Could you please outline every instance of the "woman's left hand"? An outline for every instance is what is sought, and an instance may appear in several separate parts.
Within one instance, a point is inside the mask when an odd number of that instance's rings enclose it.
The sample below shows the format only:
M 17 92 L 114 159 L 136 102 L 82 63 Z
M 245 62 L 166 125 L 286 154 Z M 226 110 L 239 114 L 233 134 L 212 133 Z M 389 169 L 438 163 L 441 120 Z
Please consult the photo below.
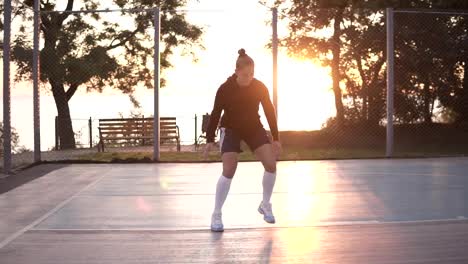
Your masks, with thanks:
M 282 147 L 280 141 L 273 141 L 273 149 L 277 160 L 279 158 L 282 152 Z

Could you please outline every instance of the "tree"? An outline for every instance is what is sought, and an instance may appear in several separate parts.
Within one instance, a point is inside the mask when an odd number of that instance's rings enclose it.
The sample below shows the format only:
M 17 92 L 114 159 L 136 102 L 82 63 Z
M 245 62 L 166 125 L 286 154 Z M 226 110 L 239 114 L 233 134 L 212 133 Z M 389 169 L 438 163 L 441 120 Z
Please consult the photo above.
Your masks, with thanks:
M 443 107 L 442 112 L 455 117 L 455 122 L 468 122 L 468 32 L 468 15 L 410 13 L 409 14 L 395 13 L 395 49 L 396 53 L 395 68 L 396 91 L 395 96 L 395 114 L 398 120 L 405 123 L 420 122 L 431 123 L 434 116 L 434 107 Z M 410 1 L 388 0 L 378 0 L 371 2 L 363 1 L 365 6 L 404 8 L 420 8 L 452 11 L 457 10 L 468 10 L 468 2 L 463 0 L 418 0 Z
M 427 124 L 432 123 L 435 105 L 440 94 L 442 86 L 449 86 L 449 80 L 446 74 L 446 63 L 448 58 L 447 54 L 450 49 L 447 39 L 450 37 L 447 33 L 446 21 L 450 17 L 430 14 L 395 14 L 395 27 L 397 31 L 395 35 L 396 58 L 395 61 L 396 69 L 395 76 L 397 93 L 405 93 L 406 100 L 396 102 L 397 108 L 404 107 L 396 113 L 404 112 L 405 107 L 404 102 L 415 106 L 416 113 L 413 116 L 412 122 L 423 122 Z
M 346 96 L 352 99 L 352 104 L 345 104 L 346 113 L 355 112 L 354 116 L 347 115 L 346 120 L 357 122 L 376 127 L 384 116 L 385 110 L 384 106 L 385 90 L 385 75 L 383 70 L 385 61 L 385 44 L 384 16 L 382 10 L 366 9 L 354 9 L 353 14 L 345 24 L 343 31 L 343 53 L 341 65 L 345 80 Z
M 335 8 L 325 8 L 323 1 L 317 0 L 310 0 L 306 1 L 292 0 L 290 5 L 285 10 L 286 16 L 289 20 L 289 35 L 282 41 L 282 45 L 286 46 L 291 54 L 302 57 L 321 61 L 323 65 L 331 68 L 333 83 L 333 90 L 335 98 L 336 118 L 338 126 L 344 125 L 344 111 L 342 99 L 342 92 L 340 86 L 340 82 L 342 79 L 342 73 L 340 72 L 341 50 L 342 44 L 341 40 L 342 32 L 341 24 L 345 18 L 345 11 L 346 3 L 344 1 Z M 331 36 L 320 36 L 315 33 L 326 28 L 332 28 Z
M 289 20 L 290 35 L 282 42 L 291 54 L 320 61 L 322 65 L 332 68 L 333 90 L 335 96 L 336 120 L 337 126 L 342 126 L 345 121 L 364 121 L 377 126 L 383 115 L 382 107 L 384 86 L 385 88 L 383 69 L 385 58 L 384 54 L 385 42 L 384 19 L 382 9 L 368 8 L 363 8 L 366 1 L 352 1 L 340 0 L 330 1 L 313 0 L 309 1 L 291 1 L 290 5 L 285 8 L 285 18 Z
M 152 64 L 153 44 L 151 40 L 153 24 L 153 12 L 127 13 L 122 14 L 123 18 L 133 22 L 129 24 L 110 20 L 101 13 L 72 14 L 68 12 L 42 12 L 41 17 L 41 23 L 40 27 L 44 40 L 44 46 L 40 52 L 41 70 L 40 81 L 49 84 L 56 104 L 58 115 L 60 145 L 62 149 L 75 148 L 75 142 L 70 113 L 69 102 L 78 89 L 85 89 L 89 92 L 94 91 L 102 92 L 105 87 L 111 87 L 119 90 L 128 95 L 134 104 L 139 105 L 132 95 L 137 85 L 142 84 L 148 88 L 152 88 L 153 73 L 150 69 Z M 184 14 L 176 10 L 186 4 L 186 0 L 138 0 L 132 1 L 112 0 L 113 4 L 118 8 L 125 9 L 137 8 L 142 9 L 149 9 L 159 5 L 161 12 L 161 36 L 164 49 L 161 53 L 161 69 L 167 68 L 171 66 L 169 59 L 175 48 L 180 46 L 187 47 L 200 44 L 202 29 L 187 22 Z M 19 35 L 13 42 L 12 60 L 18 65 L 17 78 L 25 80 L 31 79 L 32 65 L 32 43 L 26 41 L 29 33 L 23 25 Z M 100 9 L 100 1 L 94 0 L 83 0 L 82 10 Z M 42 0 L 40 4 L 42 11 L 51 11 L 56 10 L 56 3 L 49 0 Z M 22 9 L 13 11 L 25 21 L 31 21 L 30 13 Z M 77 10 L 77 5 L 74 0 L 67 0 L 67 5 L 64 11 Z M 24 1 L 26 8 L 32 8 L 33 0 Z
M 24 146 L 20 146 L 20 143 L 19 136 L 15 128 L 12 127 L 11 130 L 11 146 L 12 152 L 17 153 L 19 153 L 29 151 Z M 0 122 L 0 145 L 2 146 L 0 149 L 0 155 L 2 158 L 4 154 L 3 151 L 4 151 L 3 147 L 4 139 L 4 127 L 3 122 Z
M 434 116 L 434 107 L 443 107 L 442 111 L 454 112 L 457 117 L 456 121 L 468 120 L 468 99 L 465 95 L 466 88 L 464 73 L 468 72 L 464 69 L 468 55 L 467 49 L 468 41 L 467 27 L 468 15 L 462 16 L 450 14 L 426 14 L 422 13 L 410 14 L 400 14 L 396 13 L 395 24 L 396 58 L 395 62 L 396 68 L 395 74 L 397 93 L 401 94 L 396 101 L 397 116 L 408 116 L 408 109 L 413 109 L 412 118 L 406 122 L 418 122 L 431 123 Z
M 386 56 L 385 18 L 384 7 L 403 8 L 468 8 L 466 1 L 455 1 L 416 0 L 412 1 L 384 0 L 369 1 L 363 0 L 342 0 L 326 1 L 318 0 L 298 1 L 292 0 L 282 4 L 284 11 L 284 18 L 289 20 L 290 33 L 282 42 L 293 55 L 319 61 L 325 66 L 331 67 L 337 114 L 336 123 L 341 126 L 343 122 L 364 122 L 368 125 L 377 126 L 385 115 L 385 66 Z M 466 66 L 467 31 L 466 18 L 456 18 L 446 15 L 404 14 L 395 14 L 396 56 L 396 78 L 395 108 L 397 120 L 403 122 L 432 122 L 435 106 L 445 97 L 445 105 L 450 105 L 453 111 L 459 114 L 459 119 L 468 115 L 468 89 L 456 89 L 462 81 L 468 86 L 467 78 L 462 79 L 462 75 L 468 76 Z
M 445 93 L 441 95 L 441 102 L 445 107 L 449 108 L 449 112 L 455 112 L 455 122 L 468 124 L 468 15 L 465 16 L 456 16 L 451 22 L 456 21 L 456 23 L 450 23 L 448 33 L 452 37 L 448 40 L 451 47 L 449 55 L 450 60 L 447 61 L 448 75 L 452 85 L 445 87 Z

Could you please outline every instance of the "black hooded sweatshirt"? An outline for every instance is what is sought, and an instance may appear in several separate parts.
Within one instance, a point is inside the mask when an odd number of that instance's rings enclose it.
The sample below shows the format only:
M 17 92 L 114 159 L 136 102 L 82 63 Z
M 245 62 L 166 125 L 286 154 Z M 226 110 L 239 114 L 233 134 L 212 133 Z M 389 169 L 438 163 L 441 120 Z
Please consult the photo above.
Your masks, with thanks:
M 279 140 L 278 130 L 274 107 L 270 99 L 268 90 L 262 82 L 254 78 L 248 87 L 243 87 L 239 86 L 236 81 L 237 76 L 235 74 L 230 77 L 221 85 L 216 94 L 215 101 L 207 131 L 207 143 L 214 142 L 215 133 L 222 111 L 225 110 L 221 119 L 220 127 L 230 128 L 237 132 L 242 138 L 251 133 L 255 133 L 259 128 L 263 128 L 258 112 L 260 103 L 262 104 L 272 135 L 274 141 Z

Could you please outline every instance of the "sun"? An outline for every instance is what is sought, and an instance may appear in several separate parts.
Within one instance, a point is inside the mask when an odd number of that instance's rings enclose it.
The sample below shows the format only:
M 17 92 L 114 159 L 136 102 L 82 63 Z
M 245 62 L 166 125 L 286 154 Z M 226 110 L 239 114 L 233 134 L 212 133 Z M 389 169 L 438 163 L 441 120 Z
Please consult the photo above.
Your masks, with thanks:
M 311 61 L 302 60 L 285 57 L 280 60 L 278 71 L 278 122 L 280 130 L 315 130 L 320 129 L 322 125 L 330 117 L 335 115 L 334 100 L 333 94 L 331 89 L 332 85 L 332 79 L 330 75 L 329 69 L 316 64 Z

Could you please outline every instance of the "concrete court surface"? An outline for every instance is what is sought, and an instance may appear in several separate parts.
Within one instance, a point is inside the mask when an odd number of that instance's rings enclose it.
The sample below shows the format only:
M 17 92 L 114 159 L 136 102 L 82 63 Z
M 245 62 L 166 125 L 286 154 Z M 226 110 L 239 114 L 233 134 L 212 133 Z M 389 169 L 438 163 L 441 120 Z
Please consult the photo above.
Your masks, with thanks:
M 40 172 L 44 175 L 0 195 L 0 264 L 85 263 L 468 263 L 468 158 L 439 158 L 435 159 L 356 160 L 279 162 L 277 180 L 272 200 L 277 223 L 273 225 L 266 224 L 256 210 L 261 199 L 263 167 L 257 162 L 240 163 L 223 211 L 225 233 L 213 233 L 209 231 L 210 217 L 214 202 L 215 185 L 221 172 L 221 163 L 102 164 L 42 165 L 22 172 L 32 174 Z

